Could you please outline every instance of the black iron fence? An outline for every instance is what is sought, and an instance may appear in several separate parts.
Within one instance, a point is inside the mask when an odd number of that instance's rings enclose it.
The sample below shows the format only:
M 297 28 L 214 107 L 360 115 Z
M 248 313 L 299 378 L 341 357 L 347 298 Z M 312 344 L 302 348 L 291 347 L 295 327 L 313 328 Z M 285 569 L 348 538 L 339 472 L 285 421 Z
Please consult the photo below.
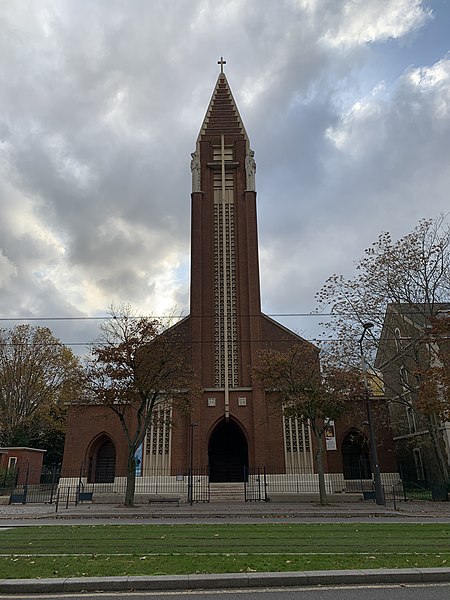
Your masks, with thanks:
M 85 477 L 81 476 L 82 470 L 77 473 L 61 472 L 61 467 L 45 468 L 41 471 L 12 469 L 0 471 L 0 495 L 9 497 L 11 503 L 52 503 L 68 505 L 93 500 L 97 502 L 123 502 L 126 488 L 126 477 L 115 477 L 113 482 L 91 482 Z M 207 466 L 189 469 L 146 469 L 136 477 L 135 493 L 137 502 L 173 500 L 192 503 L 211 501 L 209 473 Z M 319 485 L 318 474 L 299 469 L 292 469 L 288 472 L 281 468 L 268 470 L 263 466 L 246 468 L 241 480 L 244 484 L 244 498 L 246 502 L 266 501 L 280 495 L 318 494 Z M 396 501 L 417 500 L 447 500 L 449 490 L 444 486 L 434 483 L 424 469 L 419 476 L 414 466 L 402 464 L 396 473 L 381 473 L 386 498 Z M 325 474 L 325 486 L 327 494 L 357 494 L 368 500 L 374 499 L 373 481 L 366 470 L 355 468 L 354 472 Z
M 447 500 L 450 492 L 450 482 L 445 483 L 436 478 L 435 474 L 422 465 L 418 465 L 409 463 L 402 463 L 399 467 L 399 472 L 402 482 L 402 489 L 405 499 L 415 500 L 432 500 L 443 501 Z
M 46 468 L 42 470 L 20 469 L 4 470 L 0 473 L 0 496 L 10 496 L 10 503 L 54 503 L 67 505 L 91 500 L 95 497 L 97 502 L 123 502 L 127 484 L 127 477 L 116 477 L 110 482 L 92 482 L 82 475 L 82 468 L 76 473 L 62 472 L 60 467 Z M 146 469 L 135 477 L 135 496 L 138 501 L 146 501 L 162 499 L 176 499 L 182 502 L 208 502 L 210 499 L 208 470 L 205 466 L 192 469 Z
M 2 471 L 0 478 L 0 495 L 6 496 L 10 496 L 10 502 L 15 503 L 20 502 L 24 504 L 28 502 L 41 503 L 51 503 L 55 501 L 61 474 L 60 467 L 45 467 L 37 471 L 26 468 L 13 467 L 15 468 Z

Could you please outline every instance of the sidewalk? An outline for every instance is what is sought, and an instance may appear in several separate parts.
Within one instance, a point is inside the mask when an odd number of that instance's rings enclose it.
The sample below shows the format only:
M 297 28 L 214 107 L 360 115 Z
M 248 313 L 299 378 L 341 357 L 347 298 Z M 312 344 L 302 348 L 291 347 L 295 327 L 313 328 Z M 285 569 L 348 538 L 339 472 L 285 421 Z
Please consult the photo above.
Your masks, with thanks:
M 129 509 L 121 505 L 86 503 L 76 506 L 71 503 L 67 509 L 61 504 L 56 512 L 54 504 L 35 504 L 0 506 L 0 526 L 6 521 L 21 521 L 26 524 L 33 520 L 50 521 L 97 519 L 105 520 L 112 519 L 142 520 L 169 519 L 178 521 L 193 520 L 226 519 L 240 520 L 259 519 L 305 519 L 309 520 L 334 519 L 352 519 L 371 518 L 418 520 L 416 519 L 450 521 L 450 503 L 425 501 L 421 502 L 398 502 L 395 510 L 391 501 L 386 507 L 377 505 L 373 502 L 361 502 L 351 503 L 334 503 L 323 507 L 314 502 L 294 503 L 237 502 L 219 503 L 200 503 L 191 505 L 183 503 L 178 506 L 167 504 L 138 505 Z

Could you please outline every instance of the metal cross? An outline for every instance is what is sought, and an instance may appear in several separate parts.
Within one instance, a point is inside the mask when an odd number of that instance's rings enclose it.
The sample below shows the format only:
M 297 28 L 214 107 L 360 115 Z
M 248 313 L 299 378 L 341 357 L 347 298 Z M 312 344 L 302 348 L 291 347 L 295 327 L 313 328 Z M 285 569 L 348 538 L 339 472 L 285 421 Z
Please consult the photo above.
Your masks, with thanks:
M 227 63 L 226 62 L 223 58 L 222 56 L 220 60 L 220 62 L 219 60 L 217 64 L 221 65 L 221 73 L 223 73 L 223 65 Z

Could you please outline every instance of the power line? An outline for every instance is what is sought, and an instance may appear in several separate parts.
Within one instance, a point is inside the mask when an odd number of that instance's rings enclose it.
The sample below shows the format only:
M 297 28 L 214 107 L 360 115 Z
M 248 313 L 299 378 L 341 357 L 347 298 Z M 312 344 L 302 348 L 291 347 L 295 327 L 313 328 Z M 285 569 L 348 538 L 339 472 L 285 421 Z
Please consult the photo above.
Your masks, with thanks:
M 102 341 L 66 342 L 59 340 L 53 343 L 49 342 L 36 345 L 43 346 L 49 346 L 88 347 L 105 346 L 110 344 Z M 307 338 L 293 332 L 293 335 L 299 337 L 298 342 L 323 343 L 331 343 L 335 344 L 352 342 L 347 338 Z M 292 337 L 287 338 L 280 338 L 276 340 L 266 339 L 252 340 L 240 338 L 236 340 L 236 344 L 249 344 L 251 343 L 264 344 L 293 343 Z M 175 345 L 183 344 L 190 345 L 207 344 L 214 345 L 216 340 L 178 340 L 171 342 Z M 33 342 L 27 343 L 0 342 L 0 347 L 33 346 Z M 394 341 L 398 338 L 392 337 L 385 337 L 384 341 Z M 117 343 L 120 344 L 119 340 Z
M 385 310 L 381 311 L 369 311 L 361 313 L 347 312 L 290 312 L 268 313 L 263 312 L 252 314 L 239 313 L 236 316 L 240 318 L 247 318 L 259 316 L 263 316 L 283 318 L 288 317 L 313 317 L 317 318 L 324 317 L 336 317 L 375 316 L 381 316 L 385 315 Z M 9 317 L 0 317 L 0 322 L 6 322 L 25 321 L 29 322 L 50 321 L 96 321 L 111 320 L 122 316 L 107 315 L 87 316 L 70 316 L 52 317 L 48 316 L 36 317 L 25 316 Z M 183 319 L 187 317 L 191 318 L 215 318 L 215 316 L 195 315 L 187 314 L 146 315 L 126 315 L 130 320 L 134 320 L 143 318 L 156 319 Z M 401 311 L 401 315 L 409 315 L 422 314 L 423 311 L 411 309 Z
M 117 318 L 111 315 L 106 315 L 102 316 L 59 317 L 0 317 L 0 321 L 8 322 L 23 321 L 31 322 L 38 321 L 94 321 L 111 320 Z M 323 317 L 350 317 L 355 316 L 354 313 L 324 313 L 326 312 L 317 313 L 313 312 L 303 313 L 290 312 L 292 313 L 279 313 L 237 314 L 236 318 L 248 318 L 260 316 L 276 317 L 280 318 L 289 317 L 314 317 L 318 318 Z M 147 315 L 127 316 L 130 320 L 143 318 L 156 319 L 183 319 L 187 317 L 191 318 L 215 318 L 214 314 L 210 316 L 186 314 L 184 315 Z M 368 315 L 384 315 L 384 312 L 369 312 L 361 314 Z M 417 314 L 412 311 L 410 312 L 404 312 L 401 314 Z

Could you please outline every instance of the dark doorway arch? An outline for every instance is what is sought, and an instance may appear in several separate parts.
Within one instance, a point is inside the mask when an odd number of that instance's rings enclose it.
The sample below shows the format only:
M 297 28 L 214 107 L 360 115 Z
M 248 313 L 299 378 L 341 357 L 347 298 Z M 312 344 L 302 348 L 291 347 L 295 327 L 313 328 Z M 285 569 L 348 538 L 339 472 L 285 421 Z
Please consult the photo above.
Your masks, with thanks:
M 99 483 L 107 483 L 114 482 L 116 461 L 116 450 L 112 441 L 108 439 L 98 449 L 96 460 L 96 468 L 95 481 Z
M 357 429 L 353 428 L 344 437 L 341 446 L 344 479 L 370 479 L 372 476 L 370 464 L 368 444 L 365 435 Z
M 116 449 L 114 444 L 108 436 L 101 436 L 93 445 L 89 458 L 88 473 L 88 481 L 98 483 L 110 483 L 114 482 L 116 466 Z
M 223 420 L 216 426 L 211 435 L 208 449 L 210 482 L 233 482 L 244 481 L 246 471 L 248 467 L 248 447 L 245 435 L 239 425 L 232 420 L 228 421 Z

